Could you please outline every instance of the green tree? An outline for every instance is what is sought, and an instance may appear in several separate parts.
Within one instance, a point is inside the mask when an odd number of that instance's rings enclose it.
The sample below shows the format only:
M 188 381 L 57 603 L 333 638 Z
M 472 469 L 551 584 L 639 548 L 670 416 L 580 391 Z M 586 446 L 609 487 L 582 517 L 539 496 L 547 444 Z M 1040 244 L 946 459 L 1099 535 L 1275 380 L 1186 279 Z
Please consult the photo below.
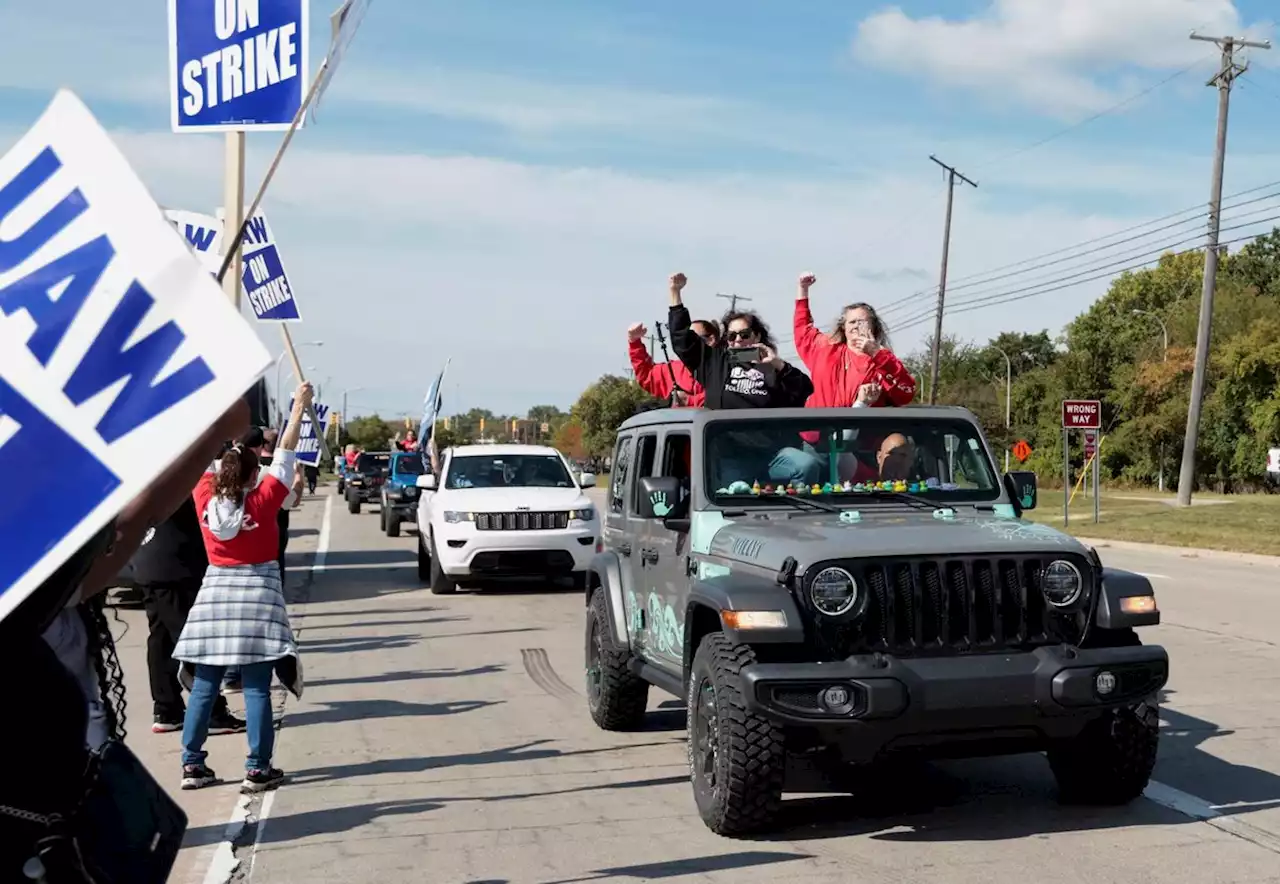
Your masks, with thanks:
M 586 453 L 591 456 L 606 456 L 612 451 L 618 426 L 637 411 L 642 405 L 657 403 L 632 380 L 613 375 L 604 375 L 585 390 L 574 405 L 571 413 L 574 420 L 582 427 L 582 443 Z
M 396 427 L 375 414 L 356 418 L 348 422 L 346 428 L 349 441 L 364 450 L 373 451 L 387 451 L 390 442 L 396 431 Z

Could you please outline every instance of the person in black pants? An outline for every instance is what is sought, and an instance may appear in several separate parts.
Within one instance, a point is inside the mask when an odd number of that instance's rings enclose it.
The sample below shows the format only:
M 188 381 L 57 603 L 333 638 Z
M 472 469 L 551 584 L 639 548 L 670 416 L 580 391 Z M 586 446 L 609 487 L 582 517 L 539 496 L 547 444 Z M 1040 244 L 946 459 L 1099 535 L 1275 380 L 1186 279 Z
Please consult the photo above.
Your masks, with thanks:
M 185 706 L 177 674 L 177 664 L 172 657 L 175 645 L 198 594 L 208 563 L 194 501 L 189 496 L 172 515 L 149 532 L 132 560 L 135 575 L 142 592 L 148 623 L 147 659 L 153 707 L 152 732 L 157 733 L 180 731 L 184 723 Z M 219 697 L 212 716 L 210 734 L 236 733 L 245 730 L 245 722 L 231 714 L 225 698 Z

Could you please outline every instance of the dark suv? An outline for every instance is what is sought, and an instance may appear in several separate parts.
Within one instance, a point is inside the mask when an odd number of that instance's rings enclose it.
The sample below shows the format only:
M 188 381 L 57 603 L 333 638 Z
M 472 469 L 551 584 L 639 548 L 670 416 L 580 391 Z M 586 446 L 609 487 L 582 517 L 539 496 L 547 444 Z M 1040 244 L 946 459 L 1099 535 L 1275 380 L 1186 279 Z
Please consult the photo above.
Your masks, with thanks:
M 353 468 L 347 471 L 345 478 L 345 496 L 349 511 L 354 514 L 360 512 L 362 504 L 379 498 L 381 488 L 386 480 L 391 456 L 390 452 L 361 452 Z
M 771 828 L 784 791 L 825 792 L 856 789 L 878 762 L 900 756 L 959 757 L 1045 752 L 1064 799 L 1119 804 L 1140 797 L 1154 769 L 1158 740 L 1157 697 L 1169 677 L 1166 650 L 1141 643 L 1135 629 L 1160 623 L 1152 586 L 1145 576 L 1104 566 L 1094 549 L 1055 529 L 1021 518 L 1037 504 L 1034 473 L 1001 474 L 974 415 L 962 408 L 908 407 L 871 409 L 657 410 L 630 418 L 619 430 L 603 518 L 606 549 L 592 563 L 586 596 L 586 664 L 589 713 L 603 730 L 640 728 L 651 684 L 686 700 L 692 786 L 700 818 L 717 834 L 739 835 Z
M 406 521 L 416 521 L 419 490 L 416 484 L 417 477 L 427 472 L 420 452 L 406 453 L 392 453 L 389 464 L 387 478 L 380 491 L 381 526 L 387 537 L 399 536 L 401 522 Z

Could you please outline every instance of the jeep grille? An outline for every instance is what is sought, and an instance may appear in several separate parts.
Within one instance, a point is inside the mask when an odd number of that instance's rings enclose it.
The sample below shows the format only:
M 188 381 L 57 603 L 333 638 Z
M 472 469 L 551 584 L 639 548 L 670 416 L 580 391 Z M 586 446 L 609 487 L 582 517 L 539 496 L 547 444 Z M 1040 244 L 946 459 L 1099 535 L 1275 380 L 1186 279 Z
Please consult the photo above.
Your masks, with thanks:
M 817 563 L 809 570 L 800 599 L 815 622 L 820 640 L 834 658 L 879 651 L 900 656 L 940 655 L 1007 650 L 1076 641 L 1094 606 L 1093 569 L 1087 561 L 1074 555 L 1038 555 L 1021 557 L 914 558 Z M 814 612 L 807 593 L 808 583 L 820 570 L 833 565 L 845 568 L 857 579 L 869 598 L 861 615 L 826 619 Z M 1085 590 L 1080 601 L 1064 612 L 1055 609 L 1046 602 L 1040 588 L 1040 573 L 1049 562 L 1059 558 L 1074 562 L 1085 579 Z
M 477 530 L 494 531 L 533 530 L 550 530 L 567 528 L 569 520 L 569 511 L 551 512 L 522 512 L 476 513 L 475 520 Z

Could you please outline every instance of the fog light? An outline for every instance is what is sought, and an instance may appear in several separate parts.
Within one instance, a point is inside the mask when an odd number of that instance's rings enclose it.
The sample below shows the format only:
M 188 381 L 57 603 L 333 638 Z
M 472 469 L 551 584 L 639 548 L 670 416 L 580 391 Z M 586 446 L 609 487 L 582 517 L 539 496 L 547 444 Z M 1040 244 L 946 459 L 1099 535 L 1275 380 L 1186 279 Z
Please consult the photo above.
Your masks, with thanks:
M 852 696 L 848 688 L 839 685 L 829 687 L 822 691 L 820 698 L 823 705 L 828 711 L 839 714 L 847 714 L 853 710 Z
M 1095 684 L 1097 692 L 1100 696 L 1106 696 L 1113 692 L 1116 687 L 1117 681 L 1115 676 L 1108 671 L 1103 671 L 1098 673 L 1095 680 Z

